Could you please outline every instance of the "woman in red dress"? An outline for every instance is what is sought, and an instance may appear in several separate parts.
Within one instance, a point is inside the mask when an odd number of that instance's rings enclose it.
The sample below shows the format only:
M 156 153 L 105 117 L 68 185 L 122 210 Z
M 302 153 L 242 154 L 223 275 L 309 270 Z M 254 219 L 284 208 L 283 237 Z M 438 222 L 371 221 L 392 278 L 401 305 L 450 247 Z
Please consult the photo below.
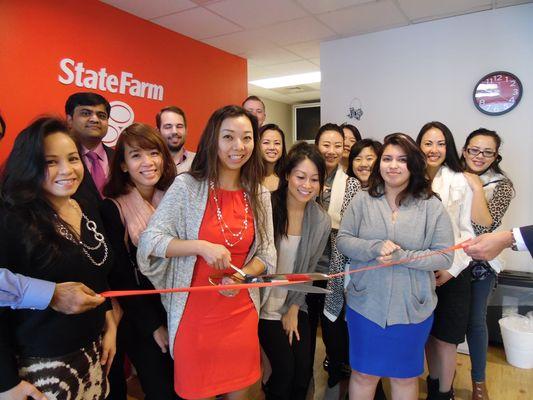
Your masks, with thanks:
M 259 186 L 259 179 L 262 175 L 256 118 L 240 107 L 228 106 L 216 111 L 211 117 L 203 133 L 190 172 L 179 175 L 168 191 L 140 239 L 138 257 L 140 269 L 151 280 L 155 287 L 207 286 L 211 276 L 225 274 L 232 275 L 236 282 L 239 277 L 229 265 L 239 267 L 247 274 L 256 275 L 273 270 L 276 256 L 273 240 L 272 217 L 268 190 Z M 247 389 L 260 378 L 258 327 L 259 294 L 257 289 L 237 291 L 183 293 L 166 295 L 163 299 L 169 318 L 169 336 L 175 363 L 175 376 L 174 383 L 177 394 L 186 399 L 214 398 L 217 394 L 224 394 L 227 399 L 246 399 Z

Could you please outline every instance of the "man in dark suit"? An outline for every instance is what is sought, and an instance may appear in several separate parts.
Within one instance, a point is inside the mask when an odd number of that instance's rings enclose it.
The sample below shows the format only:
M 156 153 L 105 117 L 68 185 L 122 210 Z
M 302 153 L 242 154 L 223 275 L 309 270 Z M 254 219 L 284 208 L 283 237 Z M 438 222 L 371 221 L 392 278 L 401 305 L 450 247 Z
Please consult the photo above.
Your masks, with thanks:
M 77 139 L 80 145 L 80 154 L 84 163 L 85 175 L 75 196 L 78 199 L 82 199 L 90 204 L 95 205 L 103 198 L 102 191 L 109 174 L 109 169 L 114 153 L 113 149 L 103 144 L 102 140 L 107 133 L 110 110 L 110 104 L 104 97 L 96 93 L 80 92 L 70 96 L 65 105 L 65 110 L 68 126 L 71 132 Z
M 483 260 L 492 260 L 502 252 L 506 248 L 510 248 L 517 251 L 529 251 L 533 258 L 533 225 L 525 226 L 508 231 L 502 231 L 489 233 L 481 235 L 471 240 L 465 249 L 465 252 L 474 259 Z

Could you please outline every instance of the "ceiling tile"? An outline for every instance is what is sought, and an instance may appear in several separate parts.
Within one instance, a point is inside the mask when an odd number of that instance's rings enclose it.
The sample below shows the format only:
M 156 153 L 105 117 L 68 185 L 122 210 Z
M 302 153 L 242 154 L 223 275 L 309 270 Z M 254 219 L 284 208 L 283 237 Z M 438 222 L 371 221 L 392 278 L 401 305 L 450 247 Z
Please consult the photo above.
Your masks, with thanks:
M 282 63 L 287 63 L 302 60 L 300 57 L 282 48 L 276 47 L 260 50 L 256 50 L 240 54 L 239 55 L 246 58 L 252 62 L 256 65 L 261 66 L 267 66 L 274 65 Z
M 274 65 L 269 66 L 269 70 L 273 72 L 273 76 L 272 74 L 271 77 L 297 74 L 319 71 L 319 67 L 312 63 L 305 60 L 292 62 Z
M 440 0 L 398 0 L 399 6 L 411 21 L 436 19 L 442 17 L 456 15 L 471 11 L 479 11 L 484 9 L 488 9 L 492 7 L 492 0 L 448 0 L 444 1 Z
M 257 28 L 270 25 L 279 22 L 300 18 L 309 15 L 306 11 L 295 3 L 284 0 L 225 0 L 206 6 L 212 11 L 246 28 Z
M 325 39 L 330 39 L 335 36 L 335 32 L 330 29 L 326 26 L 318 21 L 313 17 L 307 17 L 277 24 L 262 28 L 257 30 L 261 32 L 273 42 L 282 46 L 304 42 Z
M 392 1 L 385 0 L 380 2 L 369 3 L 347 9 L 324 14 L 317 16 L 322 21 L 338 33 L 347 36 L 387 29 L 393 27 L 403 26 L 408 24 L 408 22 L 402 13 Z
M 274 76 L 273 70 L 272 72 L 269 67 L 261 67 L 256 65 L 251 62 L 248 62 L 248 81 L 269 78 Z
M 198 7 L 193 9 L 151 20 L 155 23 L 177 32 L 196 39 L 202 39 L 234 32 L 242 30 L 242 28 L 223 18 L 203 8 Z
M 149 1 L 141 0 L 103 0 L 101 1 L 127 12 L 145 19 L 150 19 L 182 11 L 188 9 L 196 7 L 196 4 L 189 0 L 153 0 Z
M 289 95 L 298 95 L 305 92 L 316 91 L 316 90 L 308 85 L 293 85 L 293 86 L 270 89 L 278 93 Z
M 295 103 L 296 101 L 290 97 L 286 95 L 280 94 L 272 90 L 261 88 L 257 86 L 249 84 L 248 87 L 248 91 L 249 95 L 255 95 L 261 98 L 266 98 L 284 103 L 289 104 Z M 268 120 L 268 115 L 267 118 Z
M 292 45 L 284 46 L 286 49 L 304 58 L 310 59 L 313 58 L 320 58 L 320 41 L 312 41 L 308 42 L 300 43 Z
M 234 54 L 238 54 L 258 50 L 274 46 L 264 36 L 264 34 L 256 31 L 247 30 L 220 36 L 209 38 L 202 41 L 206 43 Z
M 333 11 L 343 8 L 370 2 L 374 2 L 377 0 L 295 0 L 308 11 L 314 14 L 316 14 Z

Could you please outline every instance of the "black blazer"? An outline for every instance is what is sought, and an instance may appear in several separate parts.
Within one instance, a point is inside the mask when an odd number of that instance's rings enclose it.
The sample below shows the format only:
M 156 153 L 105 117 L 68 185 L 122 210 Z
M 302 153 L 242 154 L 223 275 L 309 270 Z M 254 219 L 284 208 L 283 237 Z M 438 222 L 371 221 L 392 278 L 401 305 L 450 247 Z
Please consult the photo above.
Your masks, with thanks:
M 80 200 L 86 204 L 92 206 L 97 207 L 102 199 L 94 182 L 87 165 L 83 161 L 84 171 L 84 177 L 77 191 L 73 196 L 75 200 Z M 103 145 L 105 151 L 107 155 L 109 164 L 111 166 L 115 151 L 110 147 Z
M 526 226 L 520 227 L 520 231 L 524 240 L 525 244 L 527 247 L 532 257 L 533 257 L 533 225 L 528 225 L 530 226 Z

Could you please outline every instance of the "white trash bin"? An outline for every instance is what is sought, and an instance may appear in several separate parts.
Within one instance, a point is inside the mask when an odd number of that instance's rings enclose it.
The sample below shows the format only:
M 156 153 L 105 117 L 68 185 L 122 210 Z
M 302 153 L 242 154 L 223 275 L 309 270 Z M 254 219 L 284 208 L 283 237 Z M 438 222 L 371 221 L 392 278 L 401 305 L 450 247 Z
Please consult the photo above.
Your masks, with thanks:
M 498 320 L 500 327 L 504 345 L 506 357 L 509 364 L 518 368 L 529 369 L 533 369 L 533 317 L 528 317 L 517 314 L 512 314 Z

